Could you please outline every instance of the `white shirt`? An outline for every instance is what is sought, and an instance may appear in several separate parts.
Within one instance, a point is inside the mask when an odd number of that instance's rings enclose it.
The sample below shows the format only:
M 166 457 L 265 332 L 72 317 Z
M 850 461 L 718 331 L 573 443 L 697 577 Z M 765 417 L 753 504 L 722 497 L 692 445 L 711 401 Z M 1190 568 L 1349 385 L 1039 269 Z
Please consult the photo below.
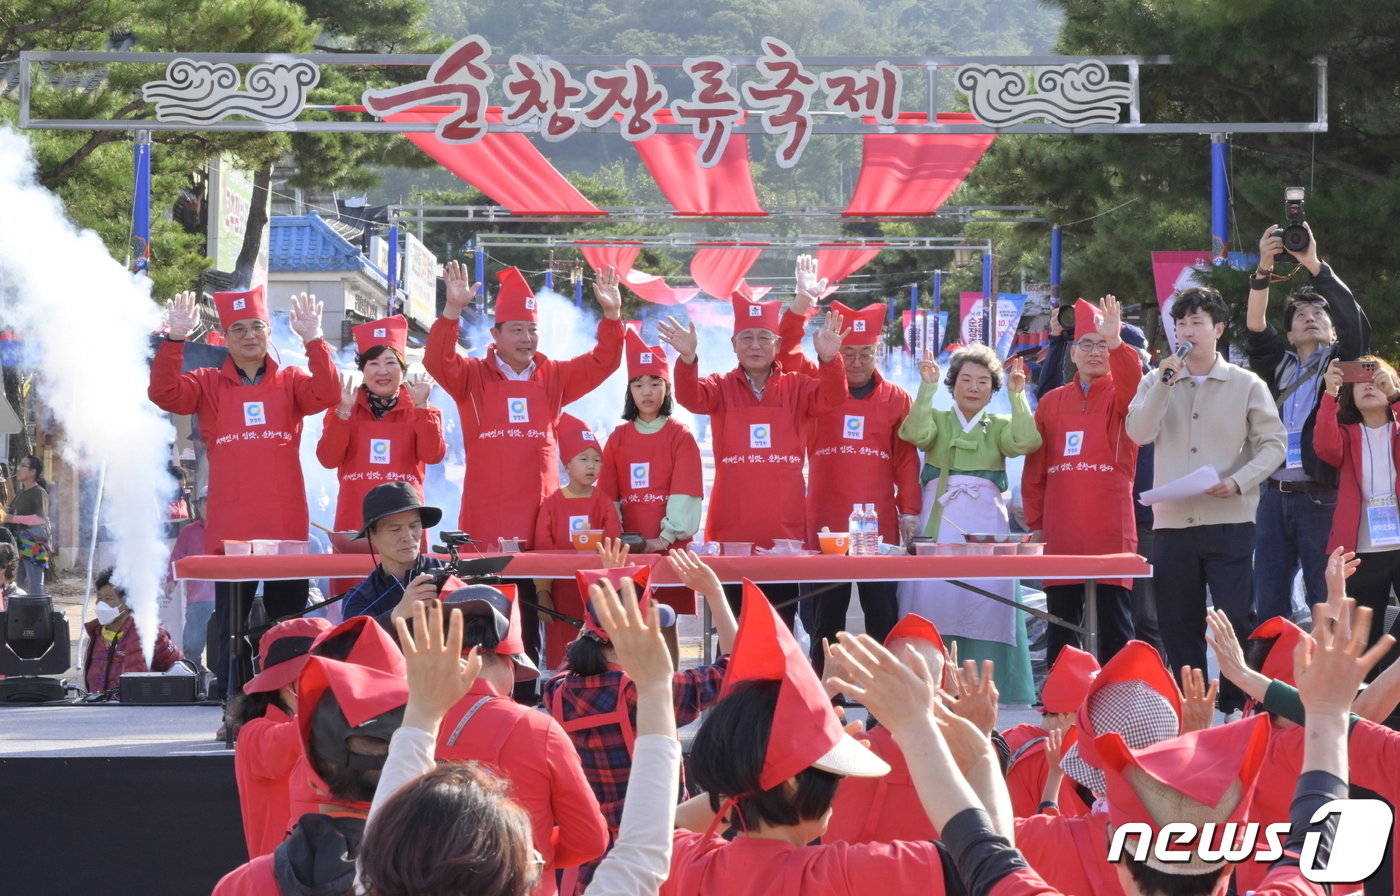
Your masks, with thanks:
M 518 381 L 527 381 L 531 379 L 536 369 L 536 364 L 534 360 L 522 371 L 517 373 L 512 367 L 501 359 L 499 355 L 493 355 L 497 366 L 503 375 L 507 380 Z

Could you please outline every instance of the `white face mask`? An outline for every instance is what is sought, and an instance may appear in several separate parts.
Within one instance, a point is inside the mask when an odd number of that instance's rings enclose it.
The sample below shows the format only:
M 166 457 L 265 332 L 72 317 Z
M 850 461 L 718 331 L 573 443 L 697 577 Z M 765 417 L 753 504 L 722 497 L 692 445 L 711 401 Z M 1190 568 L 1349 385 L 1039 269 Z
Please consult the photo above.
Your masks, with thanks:
M 100 624 L 105 625 L 109 624 L 120 615 L 119 609 L 103 601 L 98 601 L 95 607 L 95 615 Z

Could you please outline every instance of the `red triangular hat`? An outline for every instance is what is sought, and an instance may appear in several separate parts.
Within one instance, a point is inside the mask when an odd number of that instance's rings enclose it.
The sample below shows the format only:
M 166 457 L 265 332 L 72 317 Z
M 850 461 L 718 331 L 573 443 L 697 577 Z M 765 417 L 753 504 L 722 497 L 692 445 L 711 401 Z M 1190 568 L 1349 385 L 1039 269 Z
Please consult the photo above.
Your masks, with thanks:
M 352 645 L 344 662 L 368 667 L 401 677 L 406 676 L 406 666 L 401 650 L 384 628 L 371 616 L 355 616 L 316 637 L 309 651 L 314 655 L 319 655 L 318 648 L 327 641 L 344 637 L 352 640 Z
M 566 413 L 561 413 L 555 422 L 554 427 L 561 461 L 566 464 L 590 447 L 602 453 L 602 446 L 591 429 L 579 419 Z
M 242 686 L 245 693 L 253 693 L 275 691 L 295 680 L 307 661 L 310 648 L 318 635 L 333 627 L 327 619 L 316 617 L 296 617 L 278 622 L 260 637 L 258 657 L 260 671 Z
M 629 329 L 625 333 L 626 365 L 628 382 L 642 376 L 655 376 L 670 381 L 671 375 L 668 360 L 663 346 L 648 346 L 640 335 Z
M 516 321 L 534 322 L 538 320 L 536 299 L 527 281 L 518 268 L 511 267 L 496 273 L 500 286 L 496 297 L 494 321 L 496 325 Z
M 722 686 L 721 700 L 742 682 L 767 680 L 781 683 L 759 785 L 765 792 L 813 765 L 841 774 L 876 776 L 888 773 L 889 766 L 846 734 L 810 662 L 758 586 L 745 578 L 738 631 Z M 864 754 L 849 750 L 848 742 Z
M 1097 333 L 1098 322 L 1103 318 L 1103 314 L 1089 302 L 1083 299 L 1077 299 L 1074 306 L 1075 339 L 1081 338 L 1086 334 Z
M 1075 726 L 1079 731 L 1079 756 L 1089 765 L 1102 770 L 1102 763 L 1095 750 L 1094 741 L 1100 733 L 1094 729 L 1090 716 L 1091 697 L 1111 684 L 1138 680 L 1163 697 L 1171 706 L 1179 722 L 1182 712 L 1180 692 L 1157 651 L 1145 642 L 1132 640 L 1110 659 L 1090 685 L 1076 712 Z
M 619 592 L 623 578 L 630 578 L 639 592 L 639 608 L 644 615 L 652 596 L 649 582 L 653 570 L 652 566 L 635 565 L 623 567 L 595 570 L 580 569 L 576 571 L 576 583 L 585 604 L 583 632 L 595 634 L 608 641 L 608 636 L 594 614 L 589 596 L 590 586 L 605 579 Z
M 1097 737 L 1096 750 L 1102 760 L 1111 822 L 1116 826 L 1132 823 L 1146 823 L 1155 830 L 1172 821 L 1242 823 L 1249 813 L 1254 787 L 1265 756 L 1271 733 L 1268 717 L 1259 715 L 1222 725 L 1191 732 L 1134 751 L 1117 732 Z M 1170 873 L 1199 873 L 1212 867 L 1158 866 L 1150 858 L 1148 864 Z M 1232 808 L 1221 806 L 1236 781 L 1240 786 L 1238 803 Z M 1213 834 L 1210 845 L 1220 846 L 1221 833 Z
M 396 350 L 401 357 L 405 357 L 408 325 L 406 318 L 400 314 L 389 317 L 357 325 L 351 329 L 358 353 L 363 354 L 371 348 L 380 345 L 384 345 Z
M 1071 646 L 1064 646 L 1047 675 L 1042 688 L 1041 701 L 1044 713 L 1076 713 L 1101 669 L 1094 656 Z
M 842 342 L 845 346 L 868 346 L 878 344 L 883 333 L 883 325 L 888 307 L 883 303 L 873 304 L 859 310 L 853 309 L 838 301 L 832 301 L 830 309 L 841 314 L 844 322 L 844 327 L 850 331 Z
M 948 656 L 948 651 L 938 629 L 931 621 L 916 613 L 908 613 L 897 621 L 883 641 L 883 645 L 888 648 L 896 639 L 907 638 L 923 640 L 933 644 L 943 656 Z
M 779 330 L 779 324 L 781 313 L 781 301 L 755 302 L 736 292 L 731 299 L 734 312 L 734 326 L 733 331 L 735 335 L 745 330 L 755 328 L 768 330 L 776 334 Z
M 393 673 L 368 666 L 313 656 L 304 667 L 298 679 L 298 703 L 307 710 L 296 714 L 302 745 L 310 743 L 315 709 L 326 689 L 332 691 L 347 722 L 353 727 L 405 705 L 408 699 L 408 684 L 404 673 Z
M 246 291 L 215 292 L 212 296 L 219 316 L 221 327 L 226 330 L 235 322 L 248 319 L 257 319 L 266 322 L 270 322 L 264 288 L 260 285 Z
M 1278 680 L 1290 685 L 1296 685 L 1294 658 L 1295 649 L 1302 639 L 1305 633 L 1288 619 L 1279 615 L 1269 619 L 1258 626 L 1248 637 L 1252 639 L 1277 638 L 1261 665 L 1261 673 L 1270 678 Z

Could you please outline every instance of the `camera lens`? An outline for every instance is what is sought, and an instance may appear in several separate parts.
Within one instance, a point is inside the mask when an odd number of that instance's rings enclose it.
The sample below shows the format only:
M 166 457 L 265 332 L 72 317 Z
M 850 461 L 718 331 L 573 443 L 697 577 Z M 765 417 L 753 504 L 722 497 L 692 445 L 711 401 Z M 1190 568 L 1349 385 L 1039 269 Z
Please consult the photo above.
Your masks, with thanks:
M 1075 310 L 1073 305 L 1061 305 L 1056 310 L 1057 321 L 1064 330 L 1072 332 L 1075 325 Z
M 1282 230 L 1282 242 L 1284 249 L 1291 253 L 1295 253 L 1306 249 L 1311 241 L 1308 231 L 1300 225 L 1294 224 Z

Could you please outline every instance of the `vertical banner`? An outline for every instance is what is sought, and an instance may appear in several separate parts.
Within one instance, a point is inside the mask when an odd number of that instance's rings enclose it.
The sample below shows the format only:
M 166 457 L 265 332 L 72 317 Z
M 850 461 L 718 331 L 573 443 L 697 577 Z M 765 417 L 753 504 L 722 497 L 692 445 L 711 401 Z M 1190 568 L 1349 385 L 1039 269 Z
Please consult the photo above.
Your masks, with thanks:
M 1151 257 L 1157 300 L 1160 310 L 1162 324 L 1170 351 L 1175 351 L 1176 340 L 1173 320 L 1170 313 L 1173 296 L 1181 290 L 1199 285 L 1195 275 L 1198 270 L 1203 271 L 1209 268 L 1211 261 L 1208 253 L 1197 251 L 1152 251 Z
M 992 309 L 985 306 L 981 293 L 963 291 L 960 295 L 960 309 L 959 342 L 964 345 L 980 342 L 992 345 L 1000 358 L 1005 358 L 1010 351 L 1026 300 L 1026 294 L 998 294 L 996 298 L 995 317 L 995 332 L 991 339 L 984 338 L 984 328 L 988 319 L 992 317 Z
M 436 304 L 439 263 L 437 257 L 411 233 L 405 232 L 403 236 L 402 262 L 400 276 L 400 290 L 403 297 L 403 303 L 399 311 L 425 328 L 431 326 L 436 317 Z
M 129 268 L 132 272 L 149 276 L 150 250 L 150 208 L 151 144 L 149 131 L 138 131 L 134 145 L 134 193 Z

